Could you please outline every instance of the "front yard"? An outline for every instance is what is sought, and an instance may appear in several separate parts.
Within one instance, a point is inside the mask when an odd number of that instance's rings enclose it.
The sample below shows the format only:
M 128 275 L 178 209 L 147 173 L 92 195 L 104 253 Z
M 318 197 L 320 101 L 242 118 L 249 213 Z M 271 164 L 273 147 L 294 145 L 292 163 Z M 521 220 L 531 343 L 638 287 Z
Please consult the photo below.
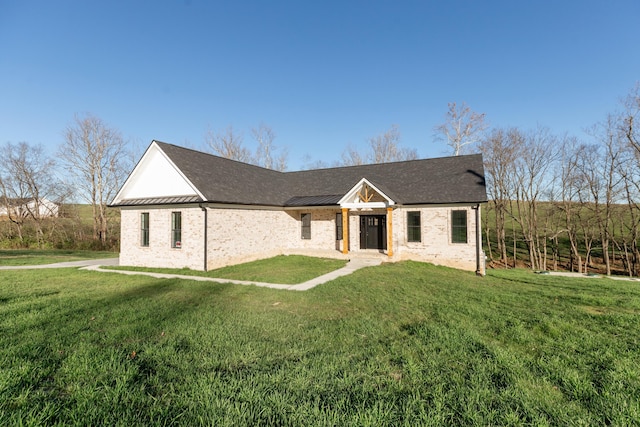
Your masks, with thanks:
M 526 271 L 490 271 L 486 277 L 420 263 L 406 262 L 367 268 L 305 292 L 293 292 L 246 286 L 65 270 L 0 271 L 0 424 L 156 425 L 161 424 L 206 425 L 638 425 L 640 418 L 640 291 L 639 283 L 535 275 Z
M 51 264 L 61 262 L 66 262 L 90 259 L 113 258 L 118 256 L 117 252 L 78 250 L 35 250 L 31 249 L 27 250 L 22 249 L 14 250 L 0 249 L 0 266 L 14 266 Z

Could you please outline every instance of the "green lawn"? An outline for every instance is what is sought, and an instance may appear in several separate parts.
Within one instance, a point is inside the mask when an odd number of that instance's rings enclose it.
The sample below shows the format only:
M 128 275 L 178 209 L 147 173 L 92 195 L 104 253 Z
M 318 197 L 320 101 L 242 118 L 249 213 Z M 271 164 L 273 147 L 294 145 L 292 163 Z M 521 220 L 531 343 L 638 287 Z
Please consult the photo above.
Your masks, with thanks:
M 318 258 L 296 255 L 281 255 L 268 259 L 255 261 L 239 265 L 234 265 L 212 270 L 206 272 L 186 269 L 178 269 L 131 267 L 103 267 L 107 269 L 138 271 L 145 271 L 174 274 L 189 275 L 258 282 L 285 284 L 299 284 L 343 267 L 347 264 L 346 260 L 323 258 Z
M 0 266 L 40 265 L 53 263 L 75 261 L 87 259 L 95 259 L 117 257 L 118 253 L 105 251 L 73 250 L 34 250 L 30 249 L 8 250 L 0 249 Z
M 492 271 L 485 277 L 412 261 L 367 268 L 302 293 L 247 286 L 66 270 L 0 271 L 0 425 L 30 424 L 131 425 L 378 425 L 640 425 L 640 287 L 637 282 L 565 278 L 520 271 Z

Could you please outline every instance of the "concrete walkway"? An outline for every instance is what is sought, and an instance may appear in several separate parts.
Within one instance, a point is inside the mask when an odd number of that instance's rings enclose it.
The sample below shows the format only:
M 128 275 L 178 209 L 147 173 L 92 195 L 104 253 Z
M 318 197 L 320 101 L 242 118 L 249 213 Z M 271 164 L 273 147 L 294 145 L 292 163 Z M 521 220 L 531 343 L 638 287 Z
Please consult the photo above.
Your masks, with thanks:
M 219 283 L 230 283 L 242 285 L 251 285 L 276 289 L 304 291 L 342 276 L 348 275 L 359 269 L 372 266 L 379 265 L 383 262 L 381 259 L 357 258 L 349 261 L 346 266 L 342 268 L 299 284 L 280 284 L 252 281 L 244 281 L 231 279 L 215 278 L 200 276 L 173 274 L 120 270 L 102 269 L 100 264 L 96 264 L 84 266 L 80 269 L 108 273 L 115 273 L 127 275 L 143 275 L 156 278 L 171 279 L 175 278 L 187 280 L 204 281 Z
M 83 270 L 130 275 L 143 275 L 156 278 L 165 278 L 170 279 L 174 278 L 199 281 L 206 281 L 220 283 L 230 283 L 244 285 L 251 285 L 276 289 L 304 291 L 342 276 L 348 275 L 359 269 L 372 266 L 379 265 L 383 262 L 381 258 L 355 258 L 349 261 L 346 266 L 310 280 L 299 284 L 279 284 L 251 281 L 246 281 L 198 276 L 135 271 L 102 269 L 101 266 L 115 266 L 119 265 L 119 258 L 107 258 L 105 259 L 86 260 L 37 265 L 11 266 L 1 266 L 0 270 L 46 269 L 53 268 L 69 268 L 78 267 Z

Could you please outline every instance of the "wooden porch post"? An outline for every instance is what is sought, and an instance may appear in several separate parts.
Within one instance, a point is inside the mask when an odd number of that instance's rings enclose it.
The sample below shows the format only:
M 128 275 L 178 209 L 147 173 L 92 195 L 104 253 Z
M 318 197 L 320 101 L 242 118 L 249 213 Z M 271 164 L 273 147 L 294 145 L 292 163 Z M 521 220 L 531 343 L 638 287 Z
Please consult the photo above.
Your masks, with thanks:
M 348 254 L 349 248 L 349 236 L 348 223 L 349 225 L 348 216 L 348 210 L 347 208 L 343 208 L 341 209 L 342 215 L 342 224 L 343 244 L 342 253 L 344 254 Z
M 388 257 L 392 257 L 393 255 L 393 231 L 392 222 L 393 216 L 392 214 L 393 210 L 391 207 L 387 207 L 387 245 Z

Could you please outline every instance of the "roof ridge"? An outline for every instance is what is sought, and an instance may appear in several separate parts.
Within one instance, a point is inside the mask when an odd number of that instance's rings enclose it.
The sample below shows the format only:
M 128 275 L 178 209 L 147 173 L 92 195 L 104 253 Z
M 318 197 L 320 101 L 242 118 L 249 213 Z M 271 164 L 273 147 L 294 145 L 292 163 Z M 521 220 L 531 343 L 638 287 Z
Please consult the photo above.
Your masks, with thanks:
M 462 158 L 467 157 L 482 156 L 482 153 L 474 153 L 472 154 L 468 154 L 455 156 L 451 155 L 451 156 L 432 157 L 415 159 L 392 161 L 388 162 L 376 163 L 367 163 L 356 165 L 351 165 L 333 166 L 324 168 L 308 169 L 304 169 L 293 171 L 288 171 L 283 173 L 302 173 L 312 171 L 319 171 L 334 170 L 351 168 L 372 167 L 378 167 L 382 165 L 396 165 L 404 163 L 422 162 L 429 161 L 436 161 L 440 160 Z
M 228 158 L 204 151 L 193 148 L 185 147 L 170 143 L 163 142 L 163 141 L 154 140 L 152 141 L 160 145 L 164 145 L 187 151 L 194 152 L 192 153 L 197 154 L 214 157 L 221 160 L 226 161 L 233 162 L 247 166 L 253 167 L 268 171 L 275 172 L 282 174 L 287 172 L 283 172 L 273 169 L 271 169 L 261 166 L 250 163 Z
M 404 160 L 393 161 L 380 163 L 366 163 L 358 165 L 349 165 L 333 166 L 324 168 L 304 169 L 289 171 L 279 171 L 274 169 L 270 169 L 259 165 L 225 157 L 197 149 L 178 145 L 153 139 L 155 143 L 165 145 L 203 155 L 210 156 L 220 159 L 270 171 L 276 172 L 280 174 L 286 174 L 303 173 L 313 171 L 317 171 L 334 170 L 350 168 L 373 167 L 380 167 L 380 165 L 396 165 L 406 163 L 433 161 L 477 156 L 481 156 L 481 153 L 476 153 L 453 156 L 455 155 Z

